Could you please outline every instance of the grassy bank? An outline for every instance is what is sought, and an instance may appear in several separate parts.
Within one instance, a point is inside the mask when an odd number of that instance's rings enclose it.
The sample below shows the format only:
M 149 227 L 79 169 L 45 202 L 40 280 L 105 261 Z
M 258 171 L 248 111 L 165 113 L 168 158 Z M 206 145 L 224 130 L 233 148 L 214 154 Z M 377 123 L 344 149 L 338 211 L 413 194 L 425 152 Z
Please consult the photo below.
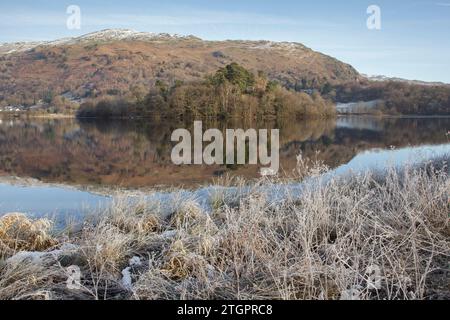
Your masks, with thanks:
M 431 299 L 450 298 L 448 261 L 450 253 L 449 180 L 447 170 L 411 169 L 391 171 L 384 177 L 369 174 L 358 176 L 346 181 L 336 180 L 323 185 L 312 185 L 305 188 L 300 198 L 286 200 L 273 207 L 256 191 L 240 199 L 224 199 L 217 195 L 212 214 L 206 215 L 194 200 L 181 202 L 178 210 L 164 219 L 158 213 L 158 205 L 149 206 L 143 202 L 131 205 L 127 199 L 117 199 L 115 205 L 95 219 L 87 220 L 81 228 L 70 228 L 57 234 L 52 233 L 51 222 L 46 220 L 29 220 L 24 215 L 11 214 L 0 219 L 0 240 L 2 261 L 0 268 L 0 299 L 259 299 Z M 81 269 L 81 287 L 77 290 L 67 289 L 67 267 L 74 265 Z M 319 173 L 323 169 L 302 164 L 300 174 L 302 178 Z

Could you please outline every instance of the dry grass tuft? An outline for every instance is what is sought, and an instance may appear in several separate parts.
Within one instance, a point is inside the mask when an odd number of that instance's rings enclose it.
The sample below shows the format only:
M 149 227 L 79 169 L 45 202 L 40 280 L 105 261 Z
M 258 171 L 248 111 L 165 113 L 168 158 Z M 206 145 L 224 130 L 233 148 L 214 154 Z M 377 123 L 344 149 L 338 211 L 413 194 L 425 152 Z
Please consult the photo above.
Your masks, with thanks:
M 66 278 L 63 272 L 59 268 L 45 266 L 34 264 L 14 264 L 0 268 L 0 300 L 46 300 L 57 299 L 58 295 L 56 292 Z
M 133 239 L 132 234 L 125 233 L 113 225 L 101 221 L 100 224 L 92 228 L 85 229 L 83 234 L 82 245 L 83 255 L 91 269 L 96 272 L 103 271 L 120 274 L 120 268 L 128 256 L 132 255 L 133 249 Z
M 57 244 L 57 240 L 53 238 L 50 234 L 53 225 L 51 221 L 46 219 L 32 220 L 28 218 L 24 215 L 19 213 L 11 213 L 0 218 L 0 249 L 3 253 L 2 256 L 9 255 L 19 251 L 41 251 L 49 249 Z
M 203 257 L 187 250 L 184 243 L 178 239 L 171 245 L 165 254 L 165 263 L 162 270 L 170 279 L 175 280 L 182 280 L 194 275 L 198 271 L 205 269 L 206 262 Z

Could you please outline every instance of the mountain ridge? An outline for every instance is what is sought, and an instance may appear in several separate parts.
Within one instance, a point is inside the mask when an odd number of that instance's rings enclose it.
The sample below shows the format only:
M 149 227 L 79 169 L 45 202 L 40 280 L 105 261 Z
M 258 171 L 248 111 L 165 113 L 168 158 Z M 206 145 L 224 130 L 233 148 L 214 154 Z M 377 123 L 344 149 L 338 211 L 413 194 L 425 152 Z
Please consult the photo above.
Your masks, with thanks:
M 69 92 L 75 97 L 90 98 L 107 94 L 123 95 L 131 91 L 136 87 L 148 88 L 154 86 L 157 80 L 172 84 L 178 81 L 188 82 L 202 80 L 226 65 L 235 62 L 254 72 L 264 72 L 270 80 L 277 81 L 287 88 L 298 89 L 316 88 L 328 83 L 333 84 L 358 81 L 362 77 L 353 67 L 332 57 L 313 50 L 299 43 L 245 40 L 208 41 L 191 35 L 187 36 L 141 32 L 127 29 L 107 29 L 76 37 L 44 42 L 21 43 L 0 45 L 0 92 L 0 104 L 20 104 L 31 105 L 47 96 L 57 96 Z
M 366 78 L 367 80 L 375 82 L 385 82 L 389 81 L 406 83 L 409 84 L 413 84 L 427 86 L 450 86 L 450 84 L 448 83 L 437 81 L 430 81 L 416 80 L 406 79 L 398 77 L 392 77 L 381 75 L 373 75 L 361 74 L 361 76 Z
M 168 39 L 201 39 L 191 35 L 186 36 L 175 34 L 163 33 L 141 32 L 130 29 L 105 29 L 98 31 L 89 33 L 75 37 L 68 37 L 47 41 L 33 41 L 11 42 L 0 43 L 0 55 L 26 51 L 41 46 L 49 46 L 66 45 L 97 40 L 98 41 L 129 40 L 139 40 L 143 41 L 147 40 Z

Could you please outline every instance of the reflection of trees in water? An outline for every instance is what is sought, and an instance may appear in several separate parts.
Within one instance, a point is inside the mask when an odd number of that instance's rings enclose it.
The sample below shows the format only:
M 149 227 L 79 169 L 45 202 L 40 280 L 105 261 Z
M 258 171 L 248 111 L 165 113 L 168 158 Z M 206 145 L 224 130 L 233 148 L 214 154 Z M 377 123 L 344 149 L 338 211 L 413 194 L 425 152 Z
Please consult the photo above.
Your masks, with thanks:
M 263 122 L 235 119 L 226 121 L 208 120 L 202 120 L 204 131 L 212 128 L 221 130 L 224 136 L 226 129 L 242 129 L 246 130 L 251 128 L 258 129 L 280 129 L 280 143 L 296 140 L 302 141 L 319 139 L 321 136 L 326 135 L 332 136 L 335 128 L 335 119 L 321 120 L 313 120 L 297 121 L 293 122 L 286 119 L 282 121 L 265 121 Z M 87 121 L 83 120 L 80 125 L 85 130 L 89 132 L 93 132 L 94 128 L 101 134 L 121 134 L 133 132 L 146 136 L 149 141 L 153 144 L 170 144 L 170 138 L 173 131 L 180 128 L 185 128 L 193 135 L 193 121 L 178 122 L 142 120 L 132 121 L 95 121 L 91 120 Z
M 359 129 L 353 129 L 337 125 L 335 133 L 335 137 L 332 145 L 321 150 L 324 154 L 324 160 L 330 165 L 334 167 L 348 162 L 357 154 L 362 151 L 377 148 L 389 148 L 393 147 L 398 148 L 409 146 L 417 146 L 427 144 L 440 144 L 449 142 L 446 137 L 447 128 L 450 128 L 450 118 L 377 118 L 351 117 L 353 122 Z M 368 125 L 376 130 L 368 130 Z M 361 120 L 358 125 L 356 120 Z
M 376 118 L 372 117 L 367 117 L 365 118 L 353 116 L 349 116 L 345 117 L 338 117 L 336 121 L 336 127 L 340 129 L 348 129 L 363 130 L 378 131 L 382 131 L 384 127 L 383 122 Z
M 0 125 L 0 173 L 18 176 L 39 178 L 45 181 L 82 184 L 99 184 L 132 186 L 147 186 L 163 183 L 183 183 L 188 184 L 190 180 L 199 181 L 211 178 L 214 171 L 227 168 L 188 166 L 190 167 L 176 167 L 171 164 L 170 157 L 172 146 L 170 139 L 172 132 L 179 128 L 186 128 L 193 133 L 193 121 L 177 122 L 143 120 L 135 121 L 78 121 L 69 119 L 59 120 L 36 120 L 27 120 L 3 121 Z M 334 167 L 351 160 L 358 152 L 376 147 L 381 147 L 444 143 L 448 141 L 445 134 L 450 127 L 450 118 L 428 119 L 374 119 L 361 118 L 348 121 L 353 126 L 344 126 L 336 125 L 336 120 L 272 121 L 263 122 L 231 120 L 226 122 L 214 121 L 203 121 L 204 129 L 218 128 L 225 134 L 226 129 L 248 128 L 265 129 L 280 129 L 280 155 L 283 168 L 288 170 L 295 165 L 296 156 L 301 150 L 306 157 L 316 157 L 316 151 L 320 151 L 319 158 Z M 252 175 L 258 171 L 241 168 L 231 173 Z
M 293 141 L 315 141 L 319 139 L 324 136 L 331 138 L 333 137 L 335 128 L 335 119 L 327 119 L 325 120 L 307 120 L 296 122 L 286 121 L 286 123 L 281 125 L 280 138 L 281 139 L 280 144 L 283 145 L 288 144 Z
M 336 143 L 343 143 L 344 140 L 351 140 L 364 141 L 378 144 L 378 146 L 389 146 L 402 147 L 410 144 L 415 145 L 426 143 L 447 143 L 446 132 L 450 127 L 450 118 L 377 118 L 349 117 L 354 125 L 354 127 L 344 126 L 339 126 L 344 121 L 350 122 L 346 119 L 337 122 L 336 137 Z

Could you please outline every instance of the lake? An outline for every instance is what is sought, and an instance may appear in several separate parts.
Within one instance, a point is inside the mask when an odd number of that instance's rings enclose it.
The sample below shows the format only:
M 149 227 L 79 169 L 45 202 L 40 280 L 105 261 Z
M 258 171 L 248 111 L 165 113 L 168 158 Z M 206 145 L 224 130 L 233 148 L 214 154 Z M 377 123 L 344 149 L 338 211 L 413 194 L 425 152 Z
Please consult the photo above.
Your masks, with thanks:
M 177 122 L 160 120 L 108 121 L 65 119 L 17 119 L 0 119 L 0 214 L 16 211 L 34 214 L 75 214 L 102 206 L 113 193 L 122 189 L 143 191 L 159 189 L 178 188 L 195 189 L 209 184 L 223 176 L 240 176 L 250 179 L 259 177 L 259 166 L 174 166 L 170 157 L 173 144 L 169 140 L 174 129 L 183 128 L 193 131 L 193 122 Z M 419 118 L 385 118 L 346 116 L 327 120 L 249 122 L 236 120 L 204 122 L 204 128 L 235 129 L 239 128 L 280 129 L 280 161 L 282 174 L 289 174 L 296 166 L 298 154 L 302 153 L 303 157 L 320 160 L 335 170 L 336 174 L 345 171 L 404 163 L 422 156 L 423 160 L 449 156 L 450 152 L 450 141 L 447 134 L 450 129 L 450 118 L 441 117 Z

